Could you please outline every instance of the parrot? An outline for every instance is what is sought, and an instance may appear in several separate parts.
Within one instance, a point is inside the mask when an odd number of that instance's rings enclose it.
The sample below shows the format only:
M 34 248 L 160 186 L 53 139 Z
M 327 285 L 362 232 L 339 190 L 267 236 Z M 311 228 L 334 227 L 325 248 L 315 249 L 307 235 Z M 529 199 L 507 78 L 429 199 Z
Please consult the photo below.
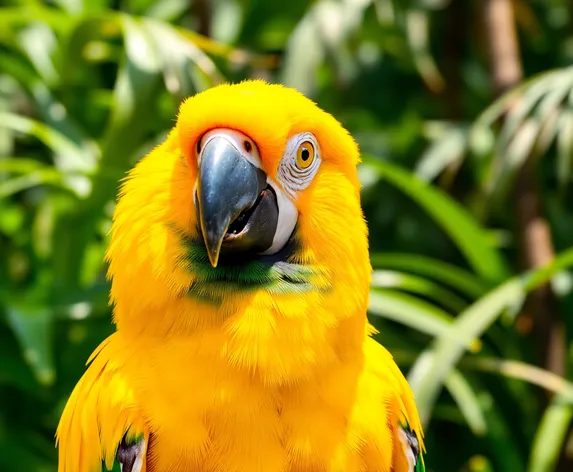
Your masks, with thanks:
M 179 106 L 175 124 L 163 141 L 136 163 L 123 180 L 113 214 L 106 258 L 115 331 L 90 355 L 87 368 L 66 402 L 56 432 L 59 472 L 92 472 L 106 470 L 129 472 L 424 472 L 423 431 L 412 391 L 390 353 L 373 337 L 376 331 L 367 318 L 371 270 L 367 225 L 361 206 L 357 165 L 361 162 L 359 146 L 342 124 L 298 90 L 258 79 L 218 85 L 186 98 Z

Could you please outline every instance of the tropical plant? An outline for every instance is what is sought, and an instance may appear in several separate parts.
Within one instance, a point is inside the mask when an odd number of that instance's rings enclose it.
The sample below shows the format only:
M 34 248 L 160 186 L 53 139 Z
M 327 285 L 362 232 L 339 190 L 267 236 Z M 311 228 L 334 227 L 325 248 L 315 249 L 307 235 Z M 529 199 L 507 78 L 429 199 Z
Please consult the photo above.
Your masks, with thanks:
M 52 439 L 59 414 L 91 351 L 112 330 L 103 259 L 118 182 L 132 165 L 167 134 L 183 97 L 227 80 L 260 77 L 298 87 L 335 115 L 355 135 L 362 149 L 363 206 L 369 223 L 373 273 L 369 318 L 410 379 L 426 426 L 429 471 L 552 471 L 572 468 L 573 362 L 573 250 L 573 7 L 568 0 L 331 0 L 276 2 L 236 0 L 137 0 L 113 2 L 102 0 L 11 0 L 0 9 L 0 401 L 0 471 L 55 471 L 57 461 Z M 511 58 L 501 57 L 496 45 L 508 37 Z M 515 65 L 508 76 L 501 67 Z

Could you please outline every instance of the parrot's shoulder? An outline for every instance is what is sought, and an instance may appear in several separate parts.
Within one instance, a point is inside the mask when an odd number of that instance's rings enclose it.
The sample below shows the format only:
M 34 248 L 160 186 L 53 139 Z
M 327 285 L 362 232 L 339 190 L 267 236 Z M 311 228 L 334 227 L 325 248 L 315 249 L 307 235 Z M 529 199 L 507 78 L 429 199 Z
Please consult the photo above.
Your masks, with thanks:
M 59 472 L 94 472 L 104 470 L 128 472 L 145 472 L 145 456 L 149 438 L 146 423 L 135 401 L 132 390 L 122 372 L 122 366 L 127 355 L 118 339 L 116 333 L 105 340 L 94 352 L 88 361 L 89 367 L 75 387 L 63 412 L 57 430 L 57 439 L 59 451 Z
M 395 362 L 391 354 L 387 349 L 372 338 L 368 337 L 365 344 L 366 367 L 365 371 L 370 378 L 372 384 L 378 385 L 381 390 L 381 396 L 385 402 L 393 410 L 387 415 L 390 419 L 390 425 L 393 430 L 393 436 L 401 443 L 403 453 L 400 458 L 400 462 L 405 461 L 405 470 L 409 472 L 425 472 L 423 457 L 424 448 L 422 427 L 413 393 L 404 376 Z

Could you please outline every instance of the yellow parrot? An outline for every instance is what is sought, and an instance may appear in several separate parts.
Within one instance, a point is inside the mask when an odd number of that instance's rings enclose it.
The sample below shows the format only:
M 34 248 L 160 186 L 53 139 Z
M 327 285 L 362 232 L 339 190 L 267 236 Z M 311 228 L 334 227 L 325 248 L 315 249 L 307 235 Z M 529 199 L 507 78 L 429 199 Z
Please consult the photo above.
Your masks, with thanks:
M 248 81 L 238 84 L 217 86 L 185 100 L 170 135 L 134 167 L 122 187 L 113 220 L 111 242 L 107 253 L 116 331 L 92 353 L 88 368 L 71 395 L 58 425 L 59 472 L 92 472 L 111 469 L 126 472 L 411 472 L 424 471 L 422 429 L 410 387 L 387 351 L 369 336 L 374 332 L 366 317 L 370 278 L 367 228 L 361 209 L 357 170 L 359 151 L 354 139 L 334 118 L 296 90 L 259 81 Z

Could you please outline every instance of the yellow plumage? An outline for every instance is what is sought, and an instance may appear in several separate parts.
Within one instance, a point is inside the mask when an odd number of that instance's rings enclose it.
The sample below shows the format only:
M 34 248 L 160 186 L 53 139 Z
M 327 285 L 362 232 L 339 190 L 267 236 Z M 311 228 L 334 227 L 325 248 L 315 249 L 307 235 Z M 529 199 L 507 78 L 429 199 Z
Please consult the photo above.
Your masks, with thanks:
M 366 314 L 370 275 L 366 226 L 361 212 L 356 165 L 360 157 L 355 143 L 337 121 L 294 90 L 257 81 L 217 87 L 190 98 L 182 105 L 176 125 L 165 142 L 140 161 L 124 183 L 115 214 L 108 256 L 116 330 L 93 354 L 88 370 L 75 389 L 63 413 L 58 430 L 60 472 L 88 472 L 101 470 L 102 460 L 110 468 L 123 435 L 139 439 L 146 449 L 140 470 L 148 472 L 410 472 L 411 468 L 400 439 L 400 424 L 407 424 L 422 447 L 422 431 L 411 391 L 387 350 L 371 339 Z M 297 285 L 286 276 L 276 274 L 276 266 L 261 275 L 259 265 L 252 269 L 252 277 L 265 282 L 252 286 L 241 281 L 242 274 L 226 275 L 228 283 L 216 282 L 223 268 L 199 265 L 190 253 L 201 234 L 195 202 L 198 168 L 197 149 L 205 132 L 220 128 L 236 130 L 251 138 L 260 153 L 260 165 L 274 184 L 280 187 L 279 167 L 289 139 L 298 133 L 312 133 L 318 143 L 322 161 L 310 184 L 292 199 L 298 214 L 294 236 L 297 246 L 288 258 L 305 282 Z

